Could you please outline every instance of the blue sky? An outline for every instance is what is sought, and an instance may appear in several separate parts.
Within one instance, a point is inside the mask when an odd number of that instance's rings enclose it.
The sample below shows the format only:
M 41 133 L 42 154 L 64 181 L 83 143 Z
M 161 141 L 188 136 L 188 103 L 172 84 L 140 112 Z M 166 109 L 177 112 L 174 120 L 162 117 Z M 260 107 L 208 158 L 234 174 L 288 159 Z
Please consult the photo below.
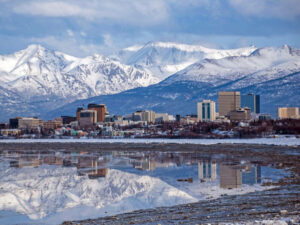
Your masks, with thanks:
M 110 54 L 122 48 L 137 44 L 141 44 L 151 41 L 170 41 L 202 45 L 215 48 L 233 48 L 254 45 L 259 47 L 270 46 L 280 46 L 284 44 L 288 44 L 294 47 L 300 48 L 300 0 L 63 0 L 0 0 L 0 54 L 7 54 L 25 48 L 30 44 L 40 44 L 48 48 L 62 51 L 75 56 L 86 56 L 94 53 L 105 54 Z

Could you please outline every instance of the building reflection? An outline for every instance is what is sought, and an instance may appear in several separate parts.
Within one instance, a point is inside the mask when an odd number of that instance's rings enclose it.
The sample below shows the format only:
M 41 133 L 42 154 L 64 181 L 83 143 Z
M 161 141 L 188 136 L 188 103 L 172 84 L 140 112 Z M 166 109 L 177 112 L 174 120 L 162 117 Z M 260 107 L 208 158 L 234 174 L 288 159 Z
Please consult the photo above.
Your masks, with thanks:
M 200 161 L 202 162 L 198 162 L 198 177 L 202 183 L 203 182 L 214 180 L 217 178 L 217 166 L 216 162 L 208 161 Z
M 242 183 L 245 184 L 252 185 L 261 183 L 261 166 L 259 165 L 253 165 L 249 164 L 243 169 L 242 174 Z
M 76 167 L 78 175 L 82 176 L 85 175 L 90 179 L 96 179 L 102 177 L 106 177 L 108 172 L 108 168 L 106 168 L 106 164 L 107 158 L 103 158 L 100 160 L 94 156 L 87 156 L 87 157 L 79 155 L 73 155 L 57 156 L 53 153 L 52 155 L 48 153 L 49 154 L 37 154 L 33 156 L 24 154 L 18 154 L 8 155 L 9 159 L 10 167 L 17 168 L 33 168 L 41 166 L 43 164 L 47 165 L 51 165 L 63 167 Z
M 42 165 L 42 161 L 37 157 L 29 156 L 25 156 L 27 157 L 21 157 L 10 161 L 10 167 L 21 168 L 34 168 L 39 166 Z
M 102 152 L 89 153 L 88 151 L 74 152 L 68 152 L 68 153 L 49 151 L 26 153 L 25 152 L 5 152 L 1 155 L 9 159 L 10 167 L 20 168 L 33 167 L 37 167 L 43 164 L 64 167 L 76 167 L 79 176 L 87 176 L 91 179 L 101 178 L 106 177 L 110 168 L 119 168 L 132 167 L 136 169 L 151 172 L 159 168 L 176 167 L 188 166 L 192 169 L 183 169 L 182 180 L 198 175 L 198 179 L 202 182 L 212 181 L 217 179 L 219 174 L 221 188 L 239 188 L 243 184 L 252 185 L 261 183 L 261 166 L 248 163 L 240 164 L 227 164 L 225 163 L 217 164 L 217 160 L 197 153 L 180 153 L 142 152 Z M 171 168 L 165 171 L 170 171 Z
M 228 189 L 241 187 L 242 184 L 252 185 L 256 184 L 261 183 L 261 166 L 257 165 L 246 164 L 240 165 L 231 165 L 221 164 L 220 167 L 220 187 Z
M 220 167 L 220 187 L 223 188 L 228 189 L 237 188 L 241 187 L 242 183 L 242 173 L 241 168 L 238 167 L 233 165 L 229 165 L 221 164 Z

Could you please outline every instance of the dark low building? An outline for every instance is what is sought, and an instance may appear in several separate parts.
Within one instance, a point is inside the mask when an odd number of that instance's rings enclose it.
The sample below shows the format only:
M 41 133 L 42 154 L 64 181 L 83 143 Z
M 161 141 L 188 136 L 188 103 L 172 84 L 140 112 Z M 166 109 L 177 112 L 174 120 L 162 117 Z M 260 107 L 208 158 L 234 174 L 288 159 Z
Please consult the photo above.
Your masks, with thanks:
M 76 121 L 76 117 L 68 116 L 61 116 L 62 120 L 62 123 L 65 124 L 69 124 L 74 121 Z
M 19 126 L 19 119 L 21 118 L 16 117 L 18 118 L 13 118 L 9 120 L 9 127 L 12 129 L 17 129 Z

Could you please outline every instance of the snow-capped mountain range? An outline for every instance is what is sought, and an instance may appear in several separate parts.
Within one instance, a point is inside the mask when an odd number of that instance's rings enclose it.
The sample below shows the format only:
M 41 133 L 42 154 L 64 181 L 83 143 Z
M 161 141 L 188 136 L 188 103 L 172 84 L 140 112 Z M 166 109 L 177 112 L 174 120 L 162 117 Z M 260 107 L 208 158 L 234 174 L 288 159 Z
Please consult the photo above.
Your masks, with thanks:
M 59 52 L 50 50 L 38 45 L 32 45 L 25 49 L 10 55 L 0 55 L 0 100 L 1 104 L 0 119 L 5 120 L 14 116 L 39 116 L 43 118 L 51 118 L 63 115 L 73 115 L 77 106 L 94 102 L 107 104 L 110 112 L 116 114 L 123 114 L 132 112 L 139 109 L 152 109 L 158 112 L 181 113 L 196 113 L 196 102 L 205 99 L 211 99 L 217 101 L 217 92 L 225 90 L 239 90 L 243 93 L 253 92 L 261 95 L 263 112 L 269 112 L 275 115 L 277 106 L 300 106 L 300 50 L 288 46 L 259 48 L 252 47 L 228 50 L 209 49 L 201 46 L 158 42 L 150 42 L 143 46 L 133 46 L 122 50 L 115 56 L 107 57 L 95 54 L 84 58 L 78 58 Z
M 214 49 L 208 48 L 198 45 L 192 45 L 182 44 L 170 42 L 150 42 L 144 45 L 137 45 L 126 48 L 118 52 L 117 56 L 113 56 L 123 63 L 142 69 L 149 73 L 153 74 L 161 79 L 161 80 L 181 70 L 194 63 L 203 59 L 218 59 L 231 56 L 247 56 L 251 53 L 257 49 L 257 48 L 253 46 L 244 48 L 232 49 L 228 50 Z
M 117 93 L 129 89 L 142 86 L 146 86 L 158 82 L 158 79 L 151 75 L 127 65 L 124 65 L 118 62 L 97 54 L 84 58 L 77 58 L 60 52 L 52 51 L 38 45 L 30 45 L 29 47 L 11 55 L 0 56 L 0 81 L 6 88 L 20 92 L 26 96 L 31 97 L 37 95 L 56 95 L 62 97 L 66 97 L 85 98 L 97 95 Z
M 231 56 L 219 59 L 204 59 L 197 62 L 176 73 L 159 83 L 148 87 L 130 90 L 114 95 L 100 96 L 85 100 L 75 102 L 58 109 L 50 115 L 58 115 L 63 112 L 71 112 L 77 105 L 101 101 L 108 105 L 110 112 L 118 114 L 123 114 L 143 109 L 151 109 L 157 112 L 167 112 L 173 114 L 181 114 L 196 113 L 196 103 L 204 99 L 210 99 L 217 102 L 217 95 L 218 91 L 225 91 L 232 90 L 241 91 L 242 94 L 253 93 L 261 95 L 261 111 L 277 116 L 277 107 L 284 106 L 300 106 L 300 50 L 285 45 L 281 47 L 268 47 L 257 49 L 247 56 Z M 130 102 L 125 100 L 130 98 Z
M 25 49 L 10 55 L 4 55 L 0 56 L 0 93 L 1 107 L 5 110 L 0 115 L 14 115 L 37 111 L 37 109 L 30 110 L 26 109 L 33 105 L 39 108 L 54 109 L 57 107 L 73 101 L 77 99 L 92 97 L 97 95 L 106 94 L 118 93 L 122 91 L 138 87 L 151 85 L 160 81 L 156 77 L 143 71 L 137 69 L 131 66 L 122 64 L 109 58 L 97 54 L 83 58 L 78 58 L 59 52 L 49 50 L 39 45 L 30 45 Z M 25 105 L 29 105 L 24 110 L 20 109 Z M 16 108 L 16 113 L 13 112 Z M 34 114 L 39 116 L 39 113 Z

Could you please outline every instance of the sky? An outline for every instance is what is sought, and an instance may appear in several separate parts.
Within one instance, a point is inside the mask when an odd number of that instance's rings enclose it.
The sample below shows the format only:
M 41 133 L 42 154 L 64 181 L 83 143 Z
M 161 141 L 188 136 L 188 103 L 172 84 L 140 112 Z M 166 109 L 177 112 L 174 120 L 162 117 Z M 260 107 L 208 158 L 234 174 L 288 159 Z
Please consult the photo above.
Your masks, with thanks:
M 279 46 L 286 44 L 300 49 L 300 0 L 0 0 L 0 54 L 8 54 L 25 48 L 30 44 L 40 44 L 50 49 L 57 50 L 76 56 L 82 57 L 96 53 L 100 54 L 109 55 L 123 48 L 137 44 L 144 44 L 150 41 L 167 41 L 202 45 L 206 47 L 226 49 L 254 45 L 258 47 L 271 46 Z

